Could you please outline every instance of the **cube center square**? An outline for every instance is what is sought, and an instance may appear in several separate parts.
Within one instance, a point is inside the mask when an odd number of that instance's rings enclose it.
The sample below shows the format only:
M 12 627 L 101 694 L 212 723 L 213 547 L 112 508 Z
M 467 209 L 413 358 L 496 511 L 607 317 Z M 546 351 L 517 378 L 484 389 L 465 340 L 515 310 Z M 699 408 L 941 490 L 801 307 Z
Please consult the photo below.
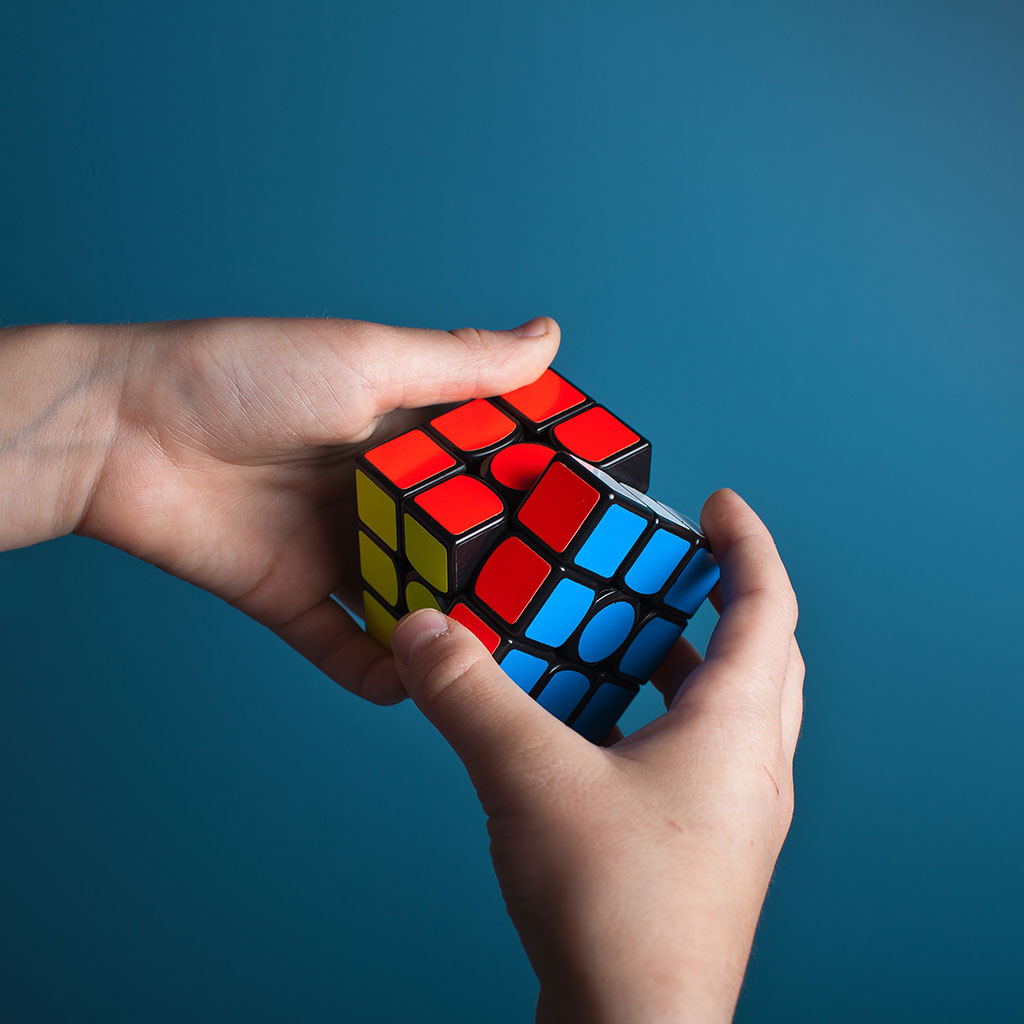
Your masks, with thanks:
M 411 609 L 438 608 L 474 633 L 510 678 L 545 710 L 594 743 L 604 741 L 638 690 L 662 661 L 719 578 L 718 567 L 699 526 L 647 495 L 652 447 L 646 438 L 551 368 L 535 382 L 496 398 L 469 400 L 362 454 L 356 462 L 355 487 L 367 633 L 387 648 L 397 620 Z
M 494 454 L 483 468 L 484 475 L 505 490 L 515 492 L 515 496 L 521 500 L 532 487 L 555 455 L 555 450 L 549 446 L 536 443 L 523 442 L 506 447 Z

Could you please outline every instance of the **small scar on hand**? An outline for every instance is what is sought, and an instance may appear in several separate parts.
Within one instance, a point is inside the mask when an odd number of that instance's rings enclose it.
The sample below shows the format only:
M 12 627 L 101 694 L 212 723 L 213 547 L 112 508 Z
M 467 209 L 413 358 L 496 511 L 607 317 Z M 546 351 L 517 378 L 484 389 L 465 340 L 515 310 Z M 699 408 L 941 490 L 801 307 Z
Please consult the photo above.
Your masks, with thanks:
M 667 823 L 670 827 L 680 833 L 684 833 L 684 830 L 678 823 L 673 820 L 669 819 Z
M 772 783 L 775 788 L 777 795 L 780 795 L 780 790 L 777 782 L 772 774 L 769 770 L 765 764 L 763 767 L 765 771 Z

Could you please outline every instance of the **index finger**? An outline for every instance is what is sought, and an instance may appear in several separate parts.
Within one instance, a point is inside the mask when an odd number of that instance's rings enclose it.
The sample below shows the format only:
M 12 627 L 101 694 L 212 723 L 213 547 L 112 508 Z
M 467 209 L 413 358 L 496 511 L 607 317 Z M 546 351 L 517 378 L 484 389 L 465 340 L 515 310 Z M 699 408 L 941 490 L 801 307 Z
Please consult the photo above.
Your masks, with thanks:
M 797 598 L 771 535 L 755 512 L 735 492 L 726 489 L 715 492 L 706 503 L 700 519 L 721 570 L 721 617 L 710 639 L 702 675 L 714 675 L 716 692 L 739 689 L 764 700 L 771 696 L 779 700 L 798 614 Z

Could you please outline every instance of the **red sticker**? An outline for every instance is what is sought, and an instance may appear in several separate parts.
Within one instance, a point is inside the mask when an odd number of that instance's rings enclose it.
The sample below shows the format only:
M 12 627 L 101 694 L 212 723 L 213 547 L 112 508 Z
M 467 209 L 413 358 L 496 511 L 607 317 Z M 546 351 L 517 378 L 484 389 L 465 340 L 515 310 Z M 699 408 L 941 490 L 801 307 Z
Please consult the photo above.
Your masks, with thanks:
M 507 622 L 514 623 L 523 613 L 551 571 L 549 563 L 517 537 L 509 537 L 498 545 L 484 563 L 480 571 L 474 588 L 477 596 Z
M 504 510 L 504 505 L 500 497 L 480 479 L 461 473 L 420 493 L 413 501 L 449 533 L 457 536 L 501 514 Z
M 413 429 L 366 452 L 366 459 L 397 487 L 404 490 L 414 486 L 456 465 L 456 460 L 421 430 Z
M 486 448 L 510 436 L 515 430 L 515 422 L 486 399 L 475 399 L 443 414 L 430 421 L 432 427 L 461 451 L 469 453 Z
M 597 406 L 586 410 L 557 425 L 553 432 L 557 441 L 571 452 L 588 461 L 598 463 L 636 444 L 641 437 L 604 408 Z
M 586 401 L 586 396 L 563 378 L 549 368 L 533 383 L 505 394 L 501 397 L 525 417 L 535 423 L 541 423 L 570 409 Z
M 555 462 L 549 467 L 519 509 L 518 516 L 520 522 L 559 553 L 565 550 L 600 499 L 600 493 L 562 462 Z

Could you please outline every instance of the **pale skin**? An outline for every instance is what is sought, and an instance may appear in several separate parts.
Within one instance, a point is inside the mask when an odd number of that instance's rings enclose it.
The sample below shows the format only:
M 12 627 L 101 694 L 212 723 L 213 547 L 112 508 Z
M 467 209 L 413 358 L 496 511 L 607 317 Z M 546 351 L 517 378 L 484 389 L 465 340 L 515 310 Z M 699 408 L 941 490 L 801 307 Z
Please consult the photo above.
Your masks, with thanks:
M 431 331 L 338 320 L 221 320 L 114 326 L 40 326 L 0 330 L 0 551 L 76 532 L 116 546 L 217 594 L 271 629 L 343 687 L 380 705 L 411 696 L 464 762 L 487 814 L 494 864 L 508 909 L 540 982 L 538 1021 L 724 1021 L 733 1013 L 761 906 L 793 812 L 792 762 L 801 718 L 803 665 L 794 635 L 797 611 L 794 593 L 768 530 L 732 491 L 717 491 L 706 503 L 701 521 L 723 570 L 721 587 L 713 596 L 721 614 L 705 658 L 681 640 L 652 680 L 665 696 L 666 713 L 629 737 L 593 746 L 550 716 L 508 680 L 469 631 L 431 610 L 408 615 L 396 629 L 394 658 L 364 635 L 345 610 L 358 605 L 352 461 L 357 452 L 422 420 L 431 406 L 504 392 L 534 380 L 555 356 L 559 334 L 555 321 L 540 317 L 513 331 Z

